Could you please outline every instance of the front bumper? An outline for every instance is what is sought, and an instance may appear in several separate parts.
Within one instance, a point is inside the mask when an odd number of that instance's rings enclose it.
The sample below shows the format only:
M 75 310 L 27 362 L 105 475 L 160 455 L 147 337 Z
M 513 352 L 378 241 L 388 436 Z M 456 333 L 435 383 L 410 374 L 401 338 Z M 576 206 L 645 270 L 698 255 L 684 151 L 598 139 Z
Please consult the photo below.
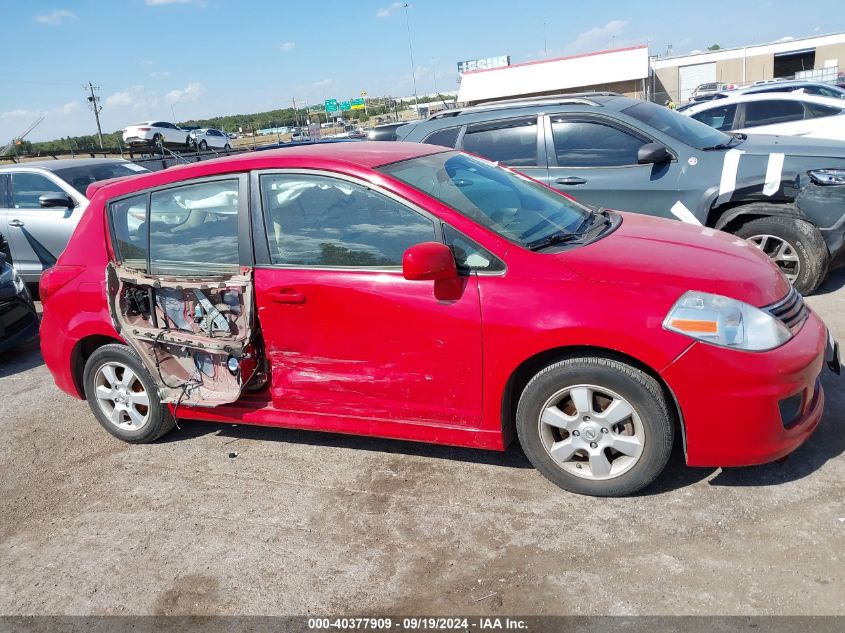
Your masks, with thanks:
M 824 405 L 824 395 L 819 375 L 828 367 L 839 363 L 837 350 L 823 322 L 812 311 L 798 332 L 789 342 L 776 349 L 760 353 L 732 350 L 696 342 L 661 373 L 677 399 L 682 415 L 685 434 L 687 462 L 690 466 L 748 466 L 774 461 L 794 451 L 811 435 L 821 421 Z

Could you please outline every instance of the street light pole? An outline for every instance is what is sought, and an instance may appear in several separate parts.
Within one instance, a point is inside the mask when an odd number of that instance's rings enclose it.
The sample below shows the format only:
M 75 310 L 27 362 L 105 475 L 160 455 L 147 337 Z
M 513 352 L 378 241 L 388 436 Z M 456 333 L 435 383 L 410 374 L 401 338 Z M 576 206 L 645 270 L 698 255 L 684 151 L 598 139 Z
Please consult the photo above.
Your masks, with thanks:
M 404 3 L 403 7 L 405 11 L 406 19 L 406 25 L 408 36 L 408 40 L 413 86 L 417 118 L 419 118 L 419 105 L 416 85 L 415 76 L 415 66 L 413 58 L 413 52 L 411 38 L 411 34 L 409 22 L 409 16 L 408 11 L 409 7 L 409 3 Z

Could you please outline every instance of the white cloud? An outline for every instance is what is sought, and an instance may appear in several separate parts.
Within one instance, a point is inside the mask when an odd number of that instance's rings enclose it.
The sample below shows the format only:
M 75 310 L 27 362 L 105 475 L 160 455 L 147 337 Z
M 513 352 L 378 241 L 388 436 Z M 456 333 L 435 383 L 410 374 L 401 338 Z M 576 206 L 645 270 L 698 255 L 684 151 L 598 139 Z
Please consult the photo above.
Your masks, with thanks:
M 286 42 L 282 44 L 281 43 L 280 49 L 281 51 L 286 52 L 290 51 L 294 49 L 296 45 L 295 42 Z
M 195 1 L 193 0 L 146 0 L 146 6 L 156 6 L 174 4 L 185 4 Z
M 775 41 L 779 43 L 788 42 L 794 40 L 795 38 L 791 36 L 785 36 Z
M 77 112 L 81 109 L 79 101 L 72 101 L 65 104 L 57 109 L 63 114 L 67 116 L 71 115 Z
M 64 22 L 70 20 L 77 20 L 79 16 L 68 10 L 55 10 L 49 13 L 36 15 L 34 19 L 40 24 L 52 26 L 60 25 Z
M 595 27 L 576 36 L 576 38 L 565 47 L 564 52 L 567 54 L 572 54 L 595 51 L 607 48 L 612 45 L 614 39 L 621 35 L 627 22 L 623 20 L 612 20 L 603 26 Z
M 16 118 L 34 119 L 42 115 L 40 111 L 20 109 L 9 111 L 7 111 L 0 113 L 0 119 L 18 119 Z
M 168 71 L 154 71 L 150 73 L 150 77 L 155 78 L 165 78 L 170 76 L 170 72 Z
M 326 87 L 334 83 L 334 79 L 330 78 L 325 78 L 327 79 L 320 80 L 313 83 L 314 87 Z
M 405 3 L 399 2 L 394 2 L 389 6 L 381 9 L 377 12 L 376 17 L 383 18 L 387 17 L 399 10 L 403 8 Z
M 138 85 L 133 85 L 121 91 L 116 92 L 109 96 L 105 100 L 105 107 L 114 108 L 131 107 L 135 109 L 150 108 L 158 107 L 159 101 L 157 96 L 153 94 L 148 94 L 144 86 Z
M 167 93 L 164 98 L 167 103 L 171 104 L 196 101 L 203 95 L 203 89 L 200 83 L 191 81 L 185 89 L 179 90 L 173 90 Z

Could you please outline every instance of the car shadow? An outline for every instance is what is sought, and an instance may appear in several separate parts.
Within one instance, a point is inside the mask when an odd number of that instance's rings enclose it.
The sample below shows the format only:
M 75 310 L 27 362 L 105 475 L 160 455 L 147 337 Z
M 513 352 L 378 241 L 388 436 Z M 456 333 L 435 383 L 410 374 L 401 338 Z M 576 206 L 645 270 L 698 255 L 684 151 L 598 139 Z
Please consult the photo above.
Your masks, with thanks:
M 845 287 L 845 267 L 844 267 L 830 273 L 816 292 L 812 294 L 815 296 L 830 294 L 839 290 Z
M 233 452 L 237 450 L 235 442 L 239 440 L 251 440 L 348 449 L 458 461 L 510 468 L 532 468 L 517 442 L 513 442 L 504 453 L 496 451 L 449 446 L 362 436 L 338 434 L 319 431 L 245 425 L 220 424 L 200 421 L 180 421 L 181 429 L 177 429 L 157 441 L 163 443 L 186 440 L 214 434 L 222 438 L 230 438 L 230 442 L 224 442 L 225 446 L 231 445 Z
M 5 352 L 0 360 L 0 378 L 9 376 L 29 370 L 39 366 L 44 363 L 41 353 L 39 339 L 37 338 L 30 341 Z

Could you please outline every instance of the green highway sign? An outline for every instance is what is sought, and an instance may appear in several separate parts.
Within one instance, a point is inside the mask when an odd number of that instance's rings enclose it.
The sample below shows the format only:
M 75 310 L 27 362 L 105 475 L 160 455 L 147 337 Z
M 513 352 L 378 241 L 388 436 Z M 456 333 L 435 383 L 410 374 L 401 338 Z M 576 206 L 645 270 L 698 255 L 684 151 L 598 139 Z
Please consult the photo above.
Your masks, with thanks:
M 335 99 L 326 99 L 325 102 L 325 108 L 326 112 L 334 112 L 338 111 L 338 101 Z
M 341 111 L 347 111 L 351 109 L 351 105 L 349 101 L 344 101 L 340 102 L 340 107 Z
M 365 99 L 363 98 L 356 98 L 351 101 L 351 109 L 364 109 L 365 107 Z

